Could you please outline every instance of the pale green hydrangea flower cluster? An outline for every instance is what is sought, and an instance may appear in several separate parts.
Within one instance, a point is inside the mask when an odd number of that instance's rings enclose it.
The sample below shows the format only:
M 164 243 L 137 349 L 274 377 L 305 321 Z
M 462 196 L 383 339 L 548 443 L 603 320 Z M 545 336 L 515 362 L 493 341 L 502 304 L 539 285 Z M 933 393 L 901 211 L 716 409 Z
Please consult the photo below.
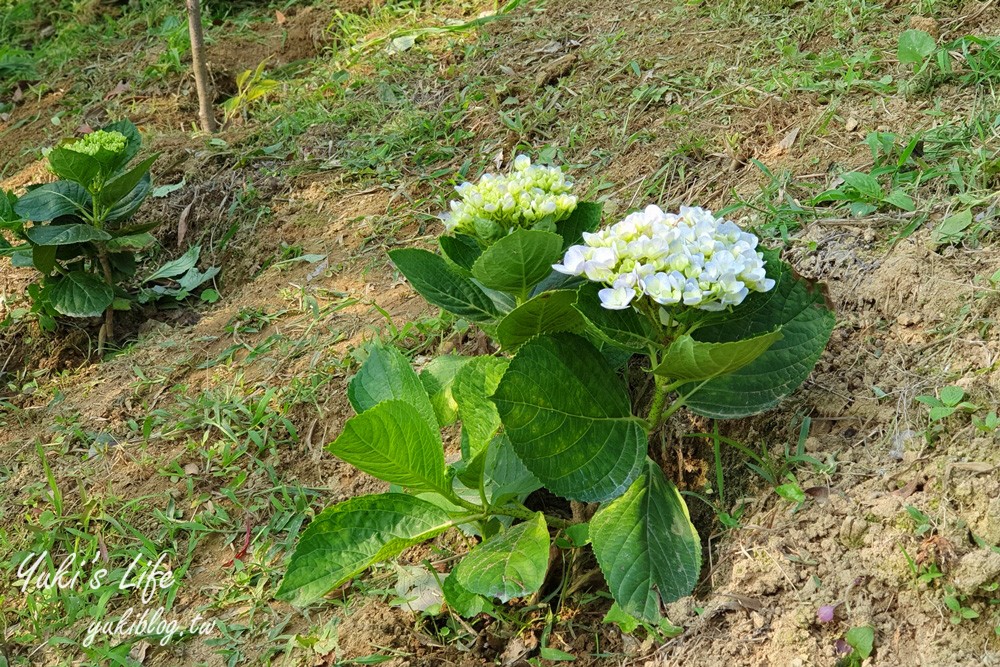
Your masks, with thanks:
M 561 264 L 553 265 L 554 270 L 608 285 L 598 293 L 603 307 L 615 310 L 627 308 L 636 299 L 646 296 L 661 306 L 683 305 L 709 311 L 717 311 L 740 304 L 751 291 L 766 292 L 774 287 L 775 282 L 765 276 L 763 254 L 757 251 L 758 240 L 755 235 L 744 232 L 733 223 L 713 216 L 710 211 L 696 207 L 682 207 L 677 214 L 663 212 L 658 206 L 652 205 L 597 233 L 584 233 L 584 244 L 569 247 Z
M 99 130 L 90 133 L 74 143 L 65 145 L 64 149 L 93 156 L 97 154 L 101 149 L 116 154 L 124 152 L 127 145 L 127 139 L 124 134 L 116 131 L 109 131 Z
M 514 160 L 513 171 L 508 175 L 484 174 L 476 184 L 465 182 L 455 188 L 461 199 L 450 201 L 450 211 L 441 216 L 447 231 L 473 235 L 485 241 L 497 240 L 515 228 L 536 228 L 540 225 L 549 225 L 554 232 L 554 223 L 569 216 L 577 206 L 577 196 L 570 194 L 573 184 L 559 168 L 532 164 L 528 156 L 520 155 Z

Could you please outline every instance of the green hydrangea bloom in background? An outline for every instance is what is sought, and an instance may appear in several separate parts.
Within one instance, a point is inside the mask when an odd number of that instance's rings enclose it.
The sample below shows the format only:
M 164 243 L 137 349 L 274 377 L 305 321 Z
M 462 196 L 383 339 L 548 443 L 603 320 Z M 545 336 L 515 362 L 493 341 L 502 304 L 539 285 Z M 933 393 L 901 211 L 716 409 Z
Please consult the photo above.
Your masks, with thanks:
M 532 164 L 528 156 L 520 155 L 514 160 L 512 173 L 506 175 L 484 174 L 476 184 L 465 182 L 455 188 L 461 199 L 450 201 L 450 212 L 441 215 L 447 230 L 471 235 L 488 242 L 497 240 L 516 228 L 555 229 L 555 223 L 569 216 L 577 206 L 577 196 L 570 194 L 573 184 L 559 168 Z
M 127 145 L 127 138 L 122 133 L 115 131 L 110 131 L 98 130 L 87 135 L 75 142 L 64 146 L 65 149 L 93 156 L 97 154 L 99 150 L 104 150 L 115 154 L 122 153 L 125 149 Z

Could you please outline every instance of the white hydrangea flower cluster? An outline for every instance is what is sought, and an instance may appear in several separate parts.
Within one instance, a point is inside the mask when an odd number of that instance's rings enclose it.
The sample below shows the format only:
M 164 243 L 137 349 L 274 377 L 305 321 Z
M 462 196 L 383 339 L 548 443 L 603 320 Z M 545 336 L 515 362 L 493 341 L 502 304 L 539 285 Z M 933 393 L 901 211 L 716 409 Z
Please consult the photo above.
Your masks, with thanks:
M 645 295 L 661 306 L 683 305 L 709 311 L 718 311 L 741 304 L 750 291 L 765 292 L 773 288 L 774 280 L 765 277 L 763 254 L 757 251 L 758 238 L 729 221 L 714 217 L 710 211 L 697 207 L 681 207 L 678 214 L 664 212 L 657 206 L 651 205 L 596 233 L 584 233 L 584 244 L 569 247 L 562 262 L 553 266 L 555 270 L 568 275 L 580 276 L 609 286 L 599 291 L 602 307 L 614 310 L 625 309 L 636 299 Z
M 577 196 L 570 194 L 573 184 L 559 168 L 532 164 L 526 155 L 518 155 L 514 160 L 512 173 L 508 175 L 483 174 L 478 183 L 465 182 L 455 188 L 461 199 L 450 201 L 450 211 L 441 216 L 447 231 L 469 234 L 487 241 L 496 240 L 514 228 L 530 228 L 548 218 L 552 224 L 569 216 L 577 205 Z

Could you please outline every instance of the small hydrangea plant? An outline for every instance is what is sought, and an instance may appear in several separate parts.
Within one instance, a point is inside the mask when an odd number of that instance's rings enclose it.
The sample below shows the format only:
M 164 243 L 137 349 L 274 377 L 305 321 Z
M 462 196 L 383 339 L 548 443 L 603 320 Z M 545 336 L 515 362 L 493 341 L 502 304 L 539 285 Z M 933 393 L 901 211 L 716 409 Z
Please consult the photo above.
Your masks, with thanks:
M 122 285 L 136 272 L 136 253 L 152 245 L 156 240 L 148 233 L 156 224 L 128 225 L 129 221 L 151 191 L 150 168 L 157 154 L 130 165 L 141 147 L 141 138 L 135 126 L 129 121 L 119 121 L 76 140 L 65 141 L 47 153 L 49 170 L 60 180 L 28 187 L 28 192 L 19 198 L 5 194 L 0 202 L 0 228 L 6 228 L 23 243 L 0 249 L 0 254 L 9 255 L 14 266 L 36 268 L 42 275 L 41 280 L 27 289 L 42 328 L 54 329 L 57 316 L 88 318 L 103 316 L 104 322 L 99 333 L 99 350 L 113 335 L 113 315 L 115 310 L 128 310 L 132 301 Z

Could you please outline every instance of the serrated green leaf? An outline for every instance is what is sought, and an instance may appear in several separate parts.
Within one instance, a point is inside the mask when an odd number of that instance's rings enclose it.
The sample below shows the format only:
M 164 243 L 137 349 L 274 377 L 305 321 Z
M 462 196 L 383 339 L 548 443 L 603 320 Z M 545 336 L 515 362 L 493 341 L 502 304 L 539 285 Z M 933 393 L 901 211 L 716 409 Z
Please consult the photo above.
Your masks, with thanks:
M 432 431 L 437 432 L 440 428 L 432 405 L 423 384 L 405 356 L 394 348 L 377 345 L 370 348 L 369 355 L 357 373 L 348 384 L 348 398 L 356 412 L 360 414 L 384 401 L 391 400 L 399 400 L 410 404 L 422 417 Z
M 562 240 L 558 234 L 543 231 L 519 229 L 502 238 L 485 250 L 472 267 L 472 275 L 486 287 L 492 289 L 516 295 L 527 295 L 532 287 L 548 276 L 552 271 L 552 264 L 558 260 L 561 252 Z
M 557 290 L 539 294 L 516 308 L 505 316 L 498 324 L 496 336 L 503 348 L 508 349 L 515 347 L 539 334 L 566 332 L 578 333 L 585 327 L 586 323 L 581 314 L 575 309 L 574 304 L 577 298 L 576 292 L 571 290 Z
M 944 406 L 932 407 L 929 412 L 929 416 L 932 421 L 937 421 L 951 416 L 957 409 L 956 407 Z
M 452 394 L 458 406 L 458 411 L 463 430 L 462 455 L 464 461 L 471 462 L 485 450 L 500 426 L 500 418 L 496 407 L 490 399 L 497 387 L 509 363 L 507 359 L 483 356 L 472 359 L 460 369 L 456 375 L 452 389 Z
M 466 618 L 470 618 L 486 611 L 491 611 L 493 606 L 491 602 L 482 596 L 465 589 L 458 581 L 454 569 L 442 583 L 442 588 L 446 602 L 456 613 Z
M 696 584 L 700 570 L 701 554 L 700 538 L 690 520 L 686 505 L 675 487 L 664 476 L 661 469 L 650 460 L 646 460 L 643 473 L 622 496 L 601 507 L 590 522 L 590 536 L 594 553 L 616 602 L 625 613 L 653 623 L 660 621 L 662 605 L 690 594 Z
M 38 245 L 53 246 L 67 245 L 90 241 L 105 241 L 112 238 L 110 234 L 91 225 L 82 224 L 53 225 L 35 225 L 25 229 L 25 234 L 29 240 Z
M 462 234 L 457 234 L 450 236 L 439 236 L 439 244 L 445 256 L 452 262 L 466 271 L 471 272 L 472 268 L 482 251 L 474 237 Z
M 142 177 L 138 184 L 113 206 L 107 216 L 107 222 L 119 222 L 127 219 L 135 213 L 152 190 L 151 179 L 149 173 L 145 173 Z
M 607 500 L 624 492 L 640 472 L 647 447 L 647 434 L 641 421 L 632 416 L 629 398 L 623 383 L 598 350 L 586 340 L 573 334 L 538 337 L 524 344 L 511 362 L 493 397 L 507 435 L 522 463 L 552 492 L 572 500 L 589 501 Z
M 25 220 L 35 222 L 49 221 L 64 215 L 74 215 L 83 212 L 89 213 L 92 206 L 90 197 L 81 185 L 71 181 L 56 181 L 31 190 L 21 197 L 14 206 L 15 212 Z
M 544 660 L 555 661 L 576 661 L 576 656 L 561 650 L 550 647 L 542 647 L 538 656 Z
M 563 239 L 563 249 L 567 248 L 572 245 L 581 243 L 583 232 L 593 232 L 600 227 L 603 204 L 592 202 L 579 202 L 573 212 L 566 218 L 556 223 L 557 231 Z
M 709 343 L 698 341 L 686 334 L 679 337 L 674 341 L 665 353 L 660 364 L 651 372 L 678 381 L 700 381 L 733 372 L 751 363 L 782 337 L 780 329 L 743 340 L 721 343 Z
M 461 562 L 456 569 L 457 582 L 468 591 L 504 602 L 516 597 L 522 597 L 538 590 L 542 585 L 548 565 L 549 547 L 549 535 L 543 515 L 539 511 L 533 518 L 512 527 L 475 547 Z
M 426 250 L 418 249 L 400 249 L 389 252 L 392 260 L 414 289 L 430 303 L 457 315 L 477 322 L 493 320 L 499 316 L 499 311 L 491 299 L 469 279 L 462 275 L 443 258 Z
M 148 178 L 150 166 L 159 157 L 160 153 L 156 153 L 143 160 L 134 167 L 105 185 L 97 195 L 98 204 L 105 207 L 116 204 L 122 200 L 141 184 L 144 178 Z
M 386 400 L 348 420 L 342 433 L 326 447 L 330 452 L 365 472 L 385 481 L 415 490 L 427 490 L 450 494 L 451 486 L 446 478 L 442 444 L 439 435 L 429 427 L 424 417 L 409 403 L 398 400 Z
M 747 339 L 781 328 L 782 337 L 751 363 L 731 373 L 709 380 L 701 385 L 689 384 L 678 389 L 688 408 L 700 415 L 716 418 L 742 417 L 769 409 L 796 390 L 807 377 L 826 346 L 835 323 L 834 314 L 826 307 L 821 289 L 795 277 L 790 267 L 778 259 L 776 253 L 766 252 L 766 267 L 768 276 L 776 281 L 775 287 L 767 293 L 753 293 L 727 317 L 719 323 L 699 328 L 693 336 L 701 342 L 727 342 Z
M 458 405 L 453 396 L 453 388 L 455 376 L 462 367 L 469 361 L 470 357 L 455 355 L 445 355 L 432 359 L 420 373 L 420 379 L 433 407 L 437 420 L 442 428 L 455 422 L 458 417 Z
M 919 65 L 936 50 L 936 44 L 934 38 L 928 33 L 922 30 L 910 29 L 900 34 L 898 42 L 897 56 L 900 63 Z
M 435 537 L 452 525 L 449 514 L 435 505 L 406 494 L 390 493 L 357 497 L 326 509 L 315 518 L 303 534 L 288 564 L 287 571 L 276 596 L 301 607 L 315 601 L 375 563 L 391 558 L 411 546 Z
M 868 626 L 862 626 L 848 630 L 844 638 L 845 642 L 857 651 L 862 660 L 869 658 L 873 650 L 874 634 L 874 629 Z
M 902 210 L 910 212 L 915 211 L 915 201 L 906 193 L 900 189 L 896 189 L 886 196 L 883 201 L 893 205 Z
M 602 286 L 596 283 L 588 282 L 579 288 L 577 301 L 575 307 L 591 325 L 596 335 L 605 342 L 632 352 L 646 352 L 651 346 L 660 347 L 659 337 L 653 323 L 633 309 L 611 310 L 602 307 L 598 294 Z
M 112 304 L 114 297 L 114 290 L 102 280 L 93 274 L 82 271 L 73 271 L 61 277 L 51 288 L 49 295 L 53 308 L 61 314 L 72 317 L 96 317 L 102 315 L 107 308 Z
M 490 502 L 496 506 L 510 499 L 522 500 L 534 491 L 542 487 L 541 483 L 524 465 L 514 450 L 507 435 L 501 432 L 491 441 L 483 459 L 484 487 Z

